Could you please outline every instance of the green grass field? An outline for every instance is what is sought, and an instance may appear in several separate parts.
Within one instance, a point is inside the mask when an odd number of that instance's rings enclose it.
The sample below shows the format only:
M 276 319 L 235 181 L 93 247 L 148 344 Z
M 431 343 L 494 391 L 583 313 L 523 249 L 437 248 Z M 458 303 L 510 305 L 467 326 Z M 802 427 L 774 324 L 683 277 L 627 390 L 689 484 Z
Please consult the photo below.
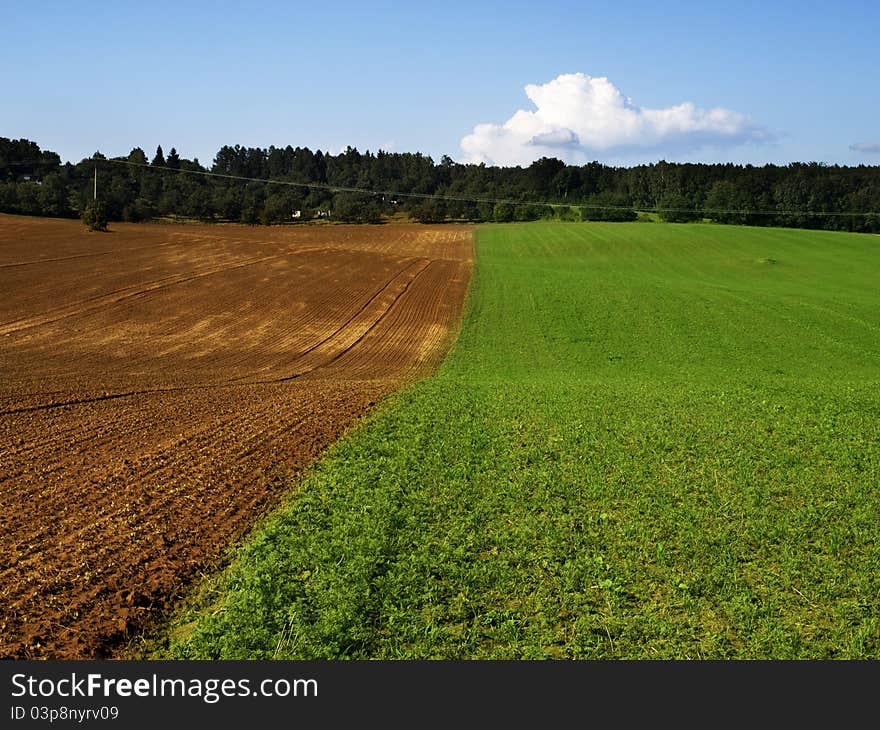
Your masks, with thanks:
M 438 374 L 399 394 L 328 453 L 240 553 L 229 570 L 204 587 L 190 611 L 180 616 L 164 655 L 181 658 L 643 658 L 880 658 L 880 237 L 863 235 L 706 225 L 536 223 L 485 226 L 478 233 L 477 262 L 460 339 Z

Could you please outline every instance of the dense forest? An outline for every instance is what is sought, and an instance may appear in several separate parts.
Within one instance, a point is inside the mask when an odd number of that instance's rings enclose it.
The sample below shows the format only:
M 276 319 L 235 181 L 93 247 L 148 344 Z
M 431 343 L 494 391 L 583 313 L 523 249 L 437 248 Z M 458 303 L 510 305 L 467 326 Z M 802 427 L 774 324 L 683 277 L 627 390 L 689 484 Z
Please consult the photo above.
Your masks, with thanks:
M 722 223 L 880 232 L 880 166 L 831 166 L 813 162 L 761 166 L 725 164 L 658 163 L 628 167 L 611 167 L 595 161 L 578 167 L 545 157 L 524 168 L 460 164 L 445 155 L 439 162 L 419 153 L 362 152 L 350 147 L 338 155 L 298 147 L 270 148 L 221 147 L 208 169 L 196 159 L 184 159 L 173 147 L 166 155 L 159 146 L 151 160 L 141 148 L 134 148 L 127 157 L 107 159 L 99 153 L 76 164 L 62 164 L 59 156 L 28 140 L 0 138 L 0 212 L 73 218 L 81 213 L 93 198 L 96 168 L 98 196 L 110 220 L 141 221 L 168 216 L 256 224 L 294 223 L 316 218 L 353 222 L 379 222 L 399 212 L 423 222 L 532 220 L 549 216 L 569 220 L 636 220 L 640 212 L 652 212 L 673 223 L 707 218 Z

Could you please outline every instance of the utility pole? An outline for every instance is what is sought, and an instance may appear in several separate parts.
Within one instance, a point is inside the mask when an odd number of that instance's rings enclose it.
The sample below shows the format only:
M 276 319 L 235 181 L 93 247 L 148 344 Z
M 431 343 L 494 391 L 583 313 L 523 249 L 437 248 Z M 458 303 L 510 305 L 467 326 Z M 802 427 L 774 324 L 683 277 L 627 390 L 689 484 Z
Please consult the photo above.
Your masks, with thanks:
M 95 163 L 94 170 L 94 186 L 93 199 L 97 201 L 97 166 Z

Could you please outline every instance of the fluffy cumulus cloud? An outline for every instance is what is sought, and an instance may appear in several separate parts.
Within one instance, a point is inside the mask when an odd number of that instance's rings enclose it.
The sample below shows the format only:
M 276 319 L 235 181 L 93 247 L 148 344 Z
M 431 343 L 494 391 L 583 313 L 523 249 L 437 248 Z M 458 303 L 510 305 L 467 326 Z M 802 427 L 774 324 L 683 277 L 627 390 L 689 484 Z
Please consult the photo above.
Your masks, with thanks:
M 460 142 L 465 161 L 501 165 L 527 165 L 543 156 L 554 157 L 573 163 L 581 163 L 594 159 L 664 152 L 671 157 L 709 146 L 727 147 L 752 142 L 770 142 L 771 135 L 742 114 L 722 108 L 701 109 L 688 102 L 661 109 L 639 108 L 606 78 L 576 73 L 561 75 L 546 84 L 528 84 L 525 93 L 534 105 L 534 110 L 519 110 L 503 124 L 479 124 Z
M 850 150 L 856 152 L 866 154 L 880 154 L 880 143 L 856 143 L 851 145 L 850 146 Z

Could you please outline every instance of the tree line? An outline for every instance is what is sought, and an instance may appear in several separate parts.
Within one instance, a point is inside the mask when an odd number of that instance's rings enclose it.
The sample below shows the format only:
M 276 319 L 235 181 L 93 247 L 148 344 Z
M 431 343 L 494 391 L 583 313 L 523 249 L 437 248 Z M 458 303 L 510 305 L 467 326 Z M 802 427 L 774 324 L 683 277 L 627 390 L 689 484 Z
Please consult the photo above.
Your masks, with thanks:
M 109 220 L 142 221 L 164 217 L 185 217 L 208 222 L 234 221 L 252 224 L 293 223 L 319 217 L 348 222 L 379 222 L 398 212 L 423 222 L 465 221 L 502 222 L 557 218 L 565 220 L 637 220 L 640 211 L 654 211 L 665 221 L 682 222 L 706 219 L 726 223 L 880 233 L 880 166 L 844 166 L 797 162 L 782 166 L 660 162 L 629 167 L 615 167 L 596 162 L 575 166 L 546 156 L 526 167 L 503 167 L 457 163 L 445 155 L 437 162 L 421 153 L 361 152 L 351 147 L 336 155 L 293 146 L 261 148 L 223 145 L 208 168 L 195 159 L 184 159 L 173 146 L 166 155 L 160 145 L 151 159 L 137 146 L 125 157 L 109 159 L 98 153 L 75 164 L 61 163 L 60 156 L 28 140 L 0 138 L 0 212 L 63 217 L 81 216 L 92 199 L 94 170 L 98 169 L 98 196 Z M 290 184 L 269 184 L 266 179 Z

